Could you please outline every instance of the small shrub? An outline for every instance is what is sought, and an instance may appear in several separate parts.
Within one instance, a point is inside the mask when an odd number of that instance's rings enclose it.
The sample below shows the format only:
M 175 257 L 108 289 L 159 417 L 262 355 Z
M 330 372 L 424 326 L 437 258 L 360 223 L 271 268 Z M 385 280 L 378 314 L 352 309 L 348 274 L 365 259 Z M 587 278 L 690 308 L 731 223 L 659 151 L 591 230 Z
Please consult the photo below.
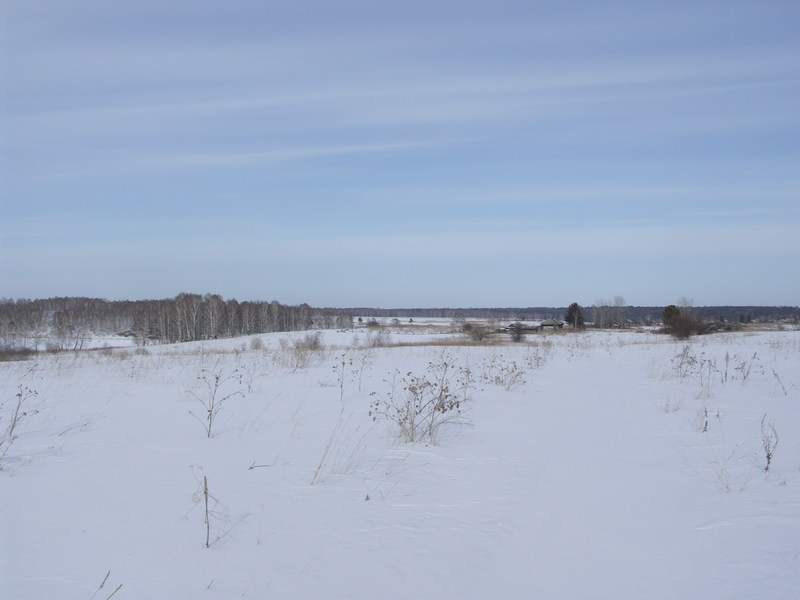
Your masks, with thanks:
M 663 328 L 661 332 L 670 334 L 678 339 L 688 339 L 691 335 L 705 333 L 702 323 L 695 318 L 691 309 L 685 308 L 683 312 L 676 305 L 670 305 L 665 307 L 662 316 Z
M 398 436 L 406 442 L 416 442 L 426 439 L 434 445 L 440 428 L 447 423 L 464 423 L 462 403 L 470 380 L 468 369 L 452 367 L 449 356 L 443 353 L 439 359 L 429 363 L 424 374 L 419 375 L 409 372 L 401 378 L 402 389 L 399 393 L 395 392 L 397 382 L 395 376 L 391 391 L 383 395 L 373 392 L 369 414 L 374 421 L 380 418 L 390 421 L 397 427 Z
M 716 375 L 720 374 L 715 358 L 706 356 L 702 351 L 698 356 L 692 352 L 691 346 L 687 344 L 678 352 L 672 357 L 671 361 L 673 369 L 680 379 L 685 379 L 689 377 L 695 378 L 701 386 L 697 396 L 699 398 L 710 398 L 713 390 L 713 383 Z
M 534 346 L 529 346 L 526 354 L 524 358 L 526 366 L 528 370 L 533 370 L 541 368 L 545 364 L 547 357 L 552 344 L 553 343 L 548 341 L 546 346 L 542 349 Z
M 380 329 L 382 330 L 369 331 L 366 336 L 365 345 L 370 348 L 376 348 L 389 346 L 390 341 L 390 337 L 387 331 Z
M 511 335 L 511 339 L 515 342 L 519 342 L 523 341 L 525 336 L 524 331 L 524 325 L 519 322 L 515 322 L 510 325 L 509 328 Z
M 674 355 L 671 359 L 672 366 L 679 378 L 683 379 L 690 375 L 694 374 L 697 370 L 698 360 L 696 356 L 692 351 L 690 345 L 685 345 L 681 350 Z
M 490 336 L 491 332 L 489 328 L 471 323 L 466 322 L 461 327 L 461 331 L 469 337 L 472 341 L 479 342 L 483 342 Z
M 321 360 L 325 349 L 321 339 L 321 334 L 318 332 L 307 334 L 301 338 L 295 339 L 290 342 L 285 339 L 280 340 L 281 351 L 277 358 L 277 362 L 294 370 L 308 368 L 316 358 Z
M 677 316 L 672 319 L 666 327 L 669 334 L 678 339 L 688 339 L 691 335 L 700 333 L 701 325 L 699 321 L 691 317 L 683 316 Z
M 525 384 L 525 369 L 514 361 L 508 361 L 501 355 L 495 355 L 485 360 L 482 365 L 483 369 L 481 378 L 484 383 L 500 386 L 508 392 Z
M 321 339 L 321 335 L 320 331 L 315 333 L 308 333 L 300 339 L 294 341 L 293 346 L 298 349 L 307 350 L 316 352 L 323 349 L 323 345 Z

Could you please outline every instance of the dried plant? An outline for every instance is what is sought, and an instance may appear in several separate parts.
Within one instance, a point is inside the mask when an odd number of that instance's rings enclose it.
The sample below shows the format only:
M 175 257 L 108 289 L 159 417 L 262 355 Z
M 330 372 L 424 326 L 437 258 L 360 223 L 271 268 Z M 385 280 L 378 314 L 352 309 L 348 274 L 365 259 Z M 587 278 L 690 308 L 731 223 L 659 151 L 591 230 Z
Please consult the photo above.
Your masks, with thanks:
M 196 418 L 203 426 L 209 439 L 213 436 L 214 423 L 225 402 L 233 397 L 245 395 L 238 387 L 244 382 L 238 368 L 226 375 L 222 369 L 218 368 L 213 371 L 203 368 L 197 378 L 203 382 L 206 388 L 205 392 L 201 394 L 193 391 L 188 393 L 204 406 L 205 411 L 202 417 L 189 410 L 189 414 Z M 238 388 L 230 392 L 230 384 L 235 384 Z
M 11 403 L 9 412 L 5 415 L 5 402 L 0 403 L 0 424 L 7 422 L 5 429 L 0 435 L 0 469 L 2 469 L 9 450 L 14 441 L 17 439 L 19 427 L 28 417 L 38 413 L 38 409 L 34 408 L 30 406 L 31 402 L 38 396 L 38 392 L 24 385 L 19 385 L 18 390 Z
M 760 369 L 763 375 L 763 368 L 758 357 L 756 352 L 750 357 L 741 358 L 737 356 L 733 356 L 736 363 L 734 368 L 739 374 L 742 384 L 747 383 L 753 369 L 759 370 Z
M 322 341 L 320 332 L 306 334 L 301 338 L 295 339 L 290 342 L 284 338 L 279 341 L 281 351 L 276 355 L 276 362 L 295 371 L 309 367 L 324 357 L 325 347 Z
M 697 398 L 711 398 L 715 376 L 718 372 L 715 358 L 706 358 L 702 352 L 697 365 L 696 376 L 700 385 L 700 389 Z
M 208 548 L 224 536 L 229 533 L 225 528 L 228 518 L 227 511 L 221 503 L 209 490 L 208 477 L 203 473 L 202 481 L 198 481 L 198 487 L 195 491 L 192 499 L 195 506 L 202 503 L 205 534 L 204 546 Z M 216 521 L 219 525 L 219 529 L 215 532 L 212 531 L 212 520 Z M 202 467 L 198 470 L 202 473 Z M 195 471 L 196 479 L 197 475 Z
M 470 379 L 469 371 L 461 367 L 453 367 L 450 357 L 443 352 L 438 359 L 429 363 L 424 374 L 418 375 L 408 371 L 400 380 L 401 390 L 396 392 L 396 376 L 391 391 L 385 394 L 372 393 L 373 400 L 370 406 L 369 414 L 374 420 L 383 419 L 390 421 L 397 427 L 399 437 L 408 443 L 427 439 L 430 443 L 435 444 L 439 428 L 448 423 L 464 423 L 462 405 Z
M 788 396 L 788 393 L 779 375 L 776 370 L 773 368 L 771 368 L 774 377 L 779 385 L 785 396 Z
M 247 393 L 252 393 L 254 387 L 259 379 L 265 376 L 261 362 L 255 360 L 251 363 L 242 362 L 238 364 L 237 369 L 240 375 L 240 382 L 245 385 L 247 389 Z
M 764 471 L 768 472 L 770 468 L 779 439 L 777 432 L 774 425 L 774 420 L 767 421 L 767 416 L 765 413 L 761 421 L 761 429 L 762 445 L 765 455 L 765 464 Z
M 690 345 L 684 345 L 682 349 L 673 356 L 671 360 L 672 366 L 679 378 L 683 379 L 690 375 L 694 374 L 696 370 L 698 361 L 696 356 L 692 352 Z
M 713 388 L 714 376 L 719 373 L 717 366 L 716 359 L 712 357 L 707 357 L 704 352 L 700 352 L 699 356 L 693 353 L 690 345 L 684 345 L 683 348 L 672 357 L 671 361 L 673 369 L 680 379 L 694 378 L 698 381 L 700 388 L 696 398 L 710 398 L 712 394 Z
M 501 355 L 495 355 L 485 360 L 482 365 L 483 369 L 481 377 L 482 381 L 488 384 L 497 385 L 508 391 L 515 389 L 525 384 L 525 369 L 514 361 L 508 361 Z
M 345 382 L 348 369 L 352 371 L 353 367 L 353 362 L 352 358 L 347 356 L 346 352 L 337 357 L 337 361 L 332 368 L 336 374 L 339 391 L 339 398 L 340 408 L 337 419 L 322 455 L 319 463 L 312 477 L 310 484 L 313 485 L 320 480 L 329 463 L 334 446 L 338 439 L 343 426 L 345 406 L 344 399 Z

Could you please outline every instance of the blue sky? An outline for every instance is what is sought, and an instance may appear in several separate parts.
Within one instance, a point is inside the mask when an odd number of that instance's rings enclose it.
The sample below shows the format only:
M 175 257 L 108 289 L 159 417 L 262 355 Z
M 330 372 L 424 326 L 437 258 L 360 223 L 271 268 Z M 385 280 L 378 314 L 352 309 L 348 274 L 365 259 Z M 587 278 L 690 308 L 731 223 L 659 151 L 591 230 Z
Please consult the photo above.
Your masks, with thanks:
M 800 305 L 800 2 L 714 2 L 262 1 L 46 1 L 0 2 L 0 297 L 75 295 L 125 299 L 170 297 L 182 292 L 213 292 L 231 298 L 331 306 L 429 307 L 585 305 L 621 294 L 631 305 L 665 305 L 686 296 L 699 304 Z

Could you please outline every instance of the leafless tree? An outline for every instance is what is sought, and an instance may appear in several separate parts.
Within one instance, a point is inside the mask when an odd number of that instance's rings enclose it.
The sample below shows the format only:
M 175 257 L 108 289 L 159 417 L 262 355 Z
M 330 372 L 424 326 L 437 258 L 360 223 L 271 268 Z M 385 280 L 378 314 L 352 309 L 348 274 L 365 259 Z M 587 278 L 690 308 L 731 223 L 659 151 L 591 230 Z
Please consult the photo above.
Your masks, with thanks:
M 216 294 L 207 294 L 203 297 L 202 304 L 202 310 L 203 324 L 201 337 L 214 339 L 223 335 L 223 329 L 225 314 L 225 303 L 221 296 Z
M 613 320 L 617 327 L 624 328 L 626 320 L 626 305 L 624 297 L 618 295 L 614 297 L 613 306 Z
M 592 320 L 595 327 L 605 328 L 611 326 L 613 321 L 613 312 L 610 301 L 603 299 L 599 299 L 591 306 Z

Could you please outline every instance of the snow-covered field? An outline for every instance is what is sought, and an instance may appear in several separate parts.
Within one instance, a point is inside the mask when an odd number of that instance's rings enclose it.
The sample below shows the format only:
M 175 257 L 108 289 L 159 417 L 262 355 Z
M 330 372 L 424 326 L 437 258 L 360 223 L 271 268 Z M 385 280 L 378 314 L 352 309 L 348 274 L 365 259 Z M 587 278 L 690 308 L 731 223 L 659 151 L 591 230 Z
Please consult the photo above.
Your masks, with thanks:
M 1 431 L 7 431 L 18 400 L 25 399 L 12 442 L 5 436 L 0 474 L 0 597 L 11 600 L 300 598 L 387 599 L 541 598 L 546 599 L 787 599 L 800 597 L 800 331 L 730 333 L 678 341 L 651 333 L 617 331 L 532 335 L 517 345 L 442 345 L 445 335 L 409 328 L 406 333 L 322 332 L 322 350 L 308 350 L 307 334 L 278 334 L 210 342 L 39 355 L 27 361 L 0 363 Z M 435 441 L 402 442 L 392 422 L 369 413 L 405 399 L 403 379 L 429 391 L 446 363 L 449 398 L 464 402 L 443 416 L 458 417 L 440 427 Z M 207 415 L 211 400 L 216 400 L 209 438 Z M 208 527 L 204 482 L 208 484 Z

